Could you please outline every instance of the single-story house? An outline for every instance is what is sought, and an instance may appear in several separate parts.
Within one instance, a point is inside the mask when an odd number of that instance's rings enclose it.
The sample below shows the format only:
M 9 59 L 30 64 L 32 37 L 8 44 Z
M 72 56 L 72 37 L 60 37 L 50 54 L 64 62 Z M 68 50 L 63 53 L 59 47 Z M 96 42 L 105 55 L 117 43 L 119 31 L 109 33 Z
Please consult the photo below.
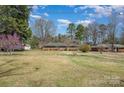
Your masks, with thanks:
M 73 44 L 69 44 L 67 47 L 67 51 L 77 51 L 79 47 L 79 45 L 74 43 Z
M 102 47 L 102 51 L 107 52 L 112 51 L 112 44 L 99 44 L 95 46 L 93 46 L 91 47 L 91 51 L 99 51 Z M 114 44 L 114 51 L 117 52 L 124 52 L 124 45 L 116 44 Z
M 64 43 L 54 43 L 50 42 L 50 43 L 45 44 L 42 49 L 42 50 L 47 51 L 54 50 L 59 51 L 57 50 L 62 51 L 74 51 L 78 50 L 78 45 L 76 44 L 70 44 L 68 45 Z
M 44 51 L 53 51 L 51 50 L 58 51 L 77 51 L 79 47 L 79 45 L 74 43 L 70 44 L 60 43 L 54 43 L 50 42 L 50 43 L 45 44 L 42 49 Z M 91 51 L 96 51 L 96 52 L 100 51 L 101 48 L 103 52 L 107 52 L 112 51 L 112 44 L 99 44 L 95 46 L 91 46 Z M 124 52 L 124 45 L 116 44 L 114 44 L 114 51 L 117 52 Z
M 31 50 L 31 46 L 28 44 L 19 44 L 15 45 L 13 46 L 14 45 L 10 46 L 9 45 L 9 49 L 14 49 L 14 51 L 18 51 L 27 50 Z M 5 47 L 1 47 L 0 49 L 3 51 L 7 51 L 7 48 Z

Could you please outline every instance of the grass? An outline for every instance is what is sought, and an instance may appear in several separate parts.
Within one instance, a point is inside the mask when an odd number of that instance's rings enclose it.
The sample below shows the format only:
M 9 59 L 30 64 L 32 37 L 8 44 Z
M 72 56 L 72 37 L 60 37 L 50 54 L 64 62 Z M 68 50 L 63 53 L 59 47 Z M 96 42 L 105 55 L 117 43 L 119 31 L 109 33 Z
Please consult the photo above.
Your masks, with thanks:
M 102 54 L 93 52 L 85 53 L 76 53 L 76 54 L 70 51 L 50 51 L 32 50 L 30 51 L 16 52 L 12 55 L 0 55 L 0 86 L 21 86 L 28 87 L 51 86 L 55 87 L 56 86 L 70 86 L 68 87 L 75 86 L 80 86 L 78 87 L 85 86 L 102 86 L 106 87 L 111 86 L 124 86 L 124 53 L 104 53 Z

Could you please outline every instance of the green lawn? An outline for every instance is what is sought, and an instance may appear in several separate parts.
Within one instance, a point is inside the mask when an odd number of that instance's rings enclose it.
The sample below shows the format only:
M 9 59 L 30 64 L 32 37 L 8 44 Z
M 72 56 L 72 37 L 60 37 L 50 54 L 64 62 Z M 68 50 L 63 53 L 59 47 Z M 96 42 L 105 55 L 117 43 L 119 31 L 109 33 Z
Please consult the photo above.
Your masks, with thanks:
M 29 51 L 17 52 L 12 55 L 0 55 L 0 86 L 37 86 L 65 86 L 124 86 L 124 53 L 103 53 L 103 54 L 91 52 L 87 53 L 79 53 L 63 51 L 50 51 L 33 50 Z

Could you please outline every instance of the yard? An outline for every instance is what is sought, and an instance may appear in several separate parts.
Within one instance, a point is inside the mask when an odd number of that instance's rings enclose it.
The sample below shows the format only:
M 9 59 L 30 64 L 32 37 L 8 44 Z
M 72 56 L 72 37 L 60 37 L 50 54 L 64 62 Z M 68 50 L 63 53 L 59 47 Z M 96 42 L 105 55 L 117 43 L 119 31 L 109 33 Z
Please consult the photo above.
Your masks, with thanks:
M 91 86 L 124 86 L 124 53 L 104 53 L 102 54 L 94 52 L 84 53 L 75 53 L 68 51 L 50 51 L 33 50 L 29 51 L 17 52 L 12 55 L 8 55 L 4 54 L 0 55 L 0 86 L 23 86 L 27 87 L 48 86 L 59 86 L 57 87 L 64 86 Z

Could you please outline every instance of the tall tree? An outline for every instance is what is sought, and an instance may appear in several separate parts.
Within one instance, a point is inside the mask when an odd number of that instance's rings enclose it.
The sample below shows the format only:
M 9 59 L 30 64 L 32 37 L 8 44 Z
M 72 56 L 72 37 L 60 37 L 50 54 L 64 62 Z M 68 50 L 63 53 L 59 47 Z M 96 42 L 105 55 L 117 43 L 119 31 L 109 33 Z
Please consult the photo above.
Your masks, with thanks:
M 71 40 L 74 40 L 75 35 L 76 27 L 74 23 L 70 23 L 68 26 L 67 30 L 71 38 Z
M 89 36 L 90 38 L 89 32 L 89 28 L 87 27 L 85 27 L 84 34 L 84 42 L 89 43 L 89 38 L 90 40 Z
M 121 34 L 119 42 L 120 40 L 120 44 L 123 44 L 124 46 L 124 27 L 122 27 L 122 31 Z
M 58 42 L 62 42 L 62 36 L 59 32 L 58 37 Z
M 50 36 L 52 41 L 52 36 L 55 34 L 56 30 L 54 25 L 53 22 L 46 19 L 40 18 L 41 19 L 36 19 L 35 22 L 35 27 L 34 25 L 35 29 L 35 34 L 39 39 L 40 37 L 40 43 L 42 44 L 50 41 L 49 38 L 50 40 Z
M 93 45 L 95 45 L 97 44 L 98 36 L 98 24 L 95 22 L 92 23 L 88 25 L 88 26 L 90 37 L 91 41 L 92 39 Z
M 79 41 L 80 39 L 80 44 L 82 44 L 83 38 L 83 36 L 85 29 L 83 25 L 79 24 L 76 29 L 78 31 L 74 34 L 76 34 L 76 37 Z
M 107 26 L 104 24 L 100 24 L 99 27 L 99 33 L 100 43 L 104 43 L 106 38 L 107 30 Z
M 21 40 L 25 41 L 24 42 L 29 39 L 29 38 L 31 35 L 31 31 L 28 25 L 28 19 L 30 11 L 27 6 L 23 6 L 25 5 L 21 6 L 14 5 L 12 6 L 0 6 L 0 29 L 1 27 L 0 32 L 0 34 L 12 34 L 16 33 L 20 36 Z
M 120 39 L 120 44 L 123 44 L 124 46 L 124 32 L 122 32 Z
M 117 23 L 117 13 L 112 13 L 109 19 L 110 21 L 108 25 L 108 29 L 109 31 L 108 35 L 109 43 L 113 44 L 112 45 L 112 48 L 111 46 L 113 53 L 114 51 L 114 46 L 116 37 L 117 29 L 116 31 Z

